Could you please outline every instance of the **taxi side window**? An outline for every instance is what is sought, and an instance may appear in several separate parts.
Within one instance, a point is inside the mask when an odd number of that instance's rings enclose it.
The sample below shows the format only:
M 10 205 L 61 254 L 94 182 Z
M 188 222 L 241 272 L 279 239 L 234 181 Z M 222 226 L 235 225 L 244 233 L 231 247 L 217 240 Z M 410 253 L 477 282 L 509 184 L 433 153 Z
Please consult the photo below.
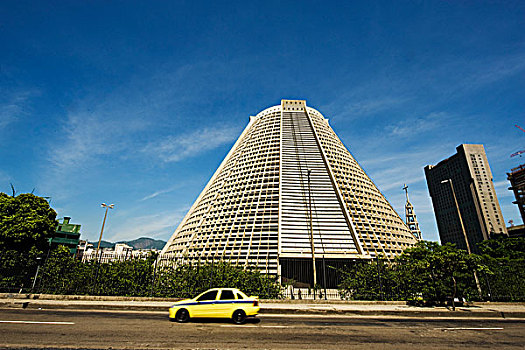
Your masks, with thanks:
M 233 292 L 234 291 L 228 290 L 224 290 L 221 292 L 220 299 L 221 300 L 231 300 L 235 299 Z
M 204 294 L 197 299 L 197 301 L 201 301 L 214 300 L 216 299 L 217 293 L 219 291 L 211 291 Z
M 243 299 L 243 297 L 240 293 L 236 293 L 237 299 Z

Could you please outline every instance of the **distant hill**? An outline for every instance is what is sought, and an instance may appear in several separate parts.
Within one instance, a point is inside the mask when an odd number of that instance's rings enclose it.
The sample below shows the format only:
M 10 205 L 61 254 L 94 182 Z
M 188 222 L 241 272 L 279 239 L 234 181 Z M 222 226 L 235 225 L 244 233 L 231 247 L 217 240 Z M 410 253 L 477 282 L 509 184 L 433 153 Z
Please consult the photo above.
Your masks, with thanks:
M 101 240 L 101 248 L 112 248 L 118 243 L 123 243 L 128 245 L 136 249 L 155 249 L 162 250 L 166 243 L 165 241 L 152 239 L 152 238 L 141 237 L 137 239 L 129 241 L 119 241 L 115 243 L 107 241 Z M 94 242 L 89 242 L 96 248 L 98 241 Z
M 162 250 L 164 247 L 166 243 L 165 241 L 152 239 L 150 238 L 143 237 L 130 241 L 120 241 L 116 243 L 123 243 L 128 245 L 134 248 L 135 249 L 155 249 Z

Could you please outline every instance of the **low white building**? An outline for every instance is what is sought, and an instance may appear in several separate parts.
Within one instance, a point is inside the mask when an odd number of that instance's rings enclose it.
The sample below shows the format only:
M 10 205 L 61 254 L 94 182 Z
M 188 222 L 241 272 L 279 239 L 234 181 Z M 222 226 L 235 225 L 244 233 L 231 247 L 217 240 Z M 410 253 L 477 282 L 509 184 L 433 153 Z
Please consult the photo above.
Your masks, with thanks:
M 81 258 L 82 262 L 86 262 L 91 261 L 97 259 L 103 263 L 107 263 L 113 261 L 124 261 L 130 259 L 145 259 L 153 252 L 160 252 L 155 249 L 139 249 L 135 250 L 130 246 L 126 244 L 120 243 L 116 244 L 114 248 L 106 248 L 100 249 L 97 256 L 96 248 L 94 248 L 92 244 L 88 243 L 83 247 L 83 253 Z

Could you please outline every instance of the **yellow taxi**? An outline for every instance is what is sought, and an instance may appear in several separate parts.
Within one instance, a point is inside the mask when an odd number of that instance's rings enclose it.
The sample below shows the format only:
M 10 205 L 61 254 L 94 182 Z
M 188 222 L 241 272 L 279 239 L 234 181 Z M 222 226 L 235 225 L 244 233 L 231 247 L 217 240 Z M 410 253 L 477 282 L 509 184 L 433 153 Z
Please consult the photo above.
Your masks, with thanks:
M 252 317 L 256 316 L 260 309 L 258 297 L 254 296 L 249 297 L 238 289 L 232 288 L 215 288 L 206 291 L 194 298 L 181 300 L 172 305 L 169 310 L 169 321 L 186 322 L 191 318 L 231 318 L 234 323 L 241 324 L 245 322 L 247 317 Z

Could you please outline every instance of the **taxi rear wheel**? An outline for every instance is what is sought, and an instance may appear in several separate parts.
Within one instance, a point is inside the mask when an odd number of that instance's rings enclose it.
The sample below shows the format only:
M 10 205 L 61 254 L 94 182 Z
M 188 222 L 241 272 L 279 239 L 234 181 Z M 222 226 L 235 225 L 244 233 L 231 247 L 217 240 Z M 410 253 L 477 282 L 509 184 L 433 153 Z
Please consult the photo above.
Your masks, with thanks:
M 188 322 L 190 318 L 188 310 L 184 309 L 181 309 L 177 311 L 175 318 L 176 321 L 182 323 Z
M 232 319 L 235 324 L 244 324 L 246 320 L 246 315 L 244 311 L 242 310 L 237 310 L 233 313 L 232 318 Z

